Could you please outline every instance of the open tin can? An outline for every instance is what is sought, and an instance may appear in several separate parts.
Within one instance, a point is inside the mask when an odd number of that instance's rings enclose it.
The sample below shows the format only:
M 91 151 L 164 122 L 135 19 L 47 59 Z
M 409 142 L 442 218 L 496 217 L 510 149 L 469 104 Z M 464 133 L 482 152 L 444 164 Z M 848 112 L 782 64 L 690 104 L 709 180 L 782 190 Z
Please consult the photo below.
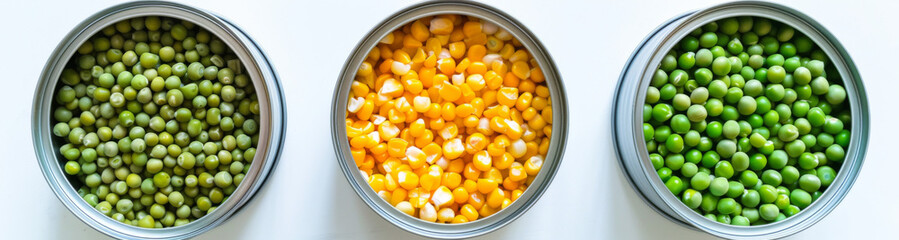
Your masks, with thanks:
M 368 206 L 384 219 L 402 229 L 421 236 L 433 238 L 469 238 L 485 234 L 507 225 L 532 207 L 547 188 L 554 177 L 560 165 L 568 132 L 567 126 L 568 120 L 567 102 L 560 74 L 545 48 L 523 25 L 504 12 L 480 3 L 465 1 L 430 1 L 413 5 L 394 14 L 379 24 L 363 38 L 347 60 L 336 84 L 332 108 L 331 124 L 332 138 L 339 165 L 353 189 Z M 553 113 L 553 128 L 550 139 L 549 149 L 539 173 L 524 193 L 509 206 L 490 216 L 471 222 L 459 224 L 448 224 L 427 222 L 401 212 L 384 200 L 369 186 L 368 181 L 355 164 L 347 137 L 346 120 L 347 107 L 351 86 L 357 71 L 371 50 L 376 47 L 379 41 L 396 29 L 423 17 L 442 14 L 455 14 L 471 16 L 493 23 L 507 31 L 523 45 L 534 58 L 545 75 L 546 84 L 550 91 Z
M 93 228 L 111 237 L 125 239 L 165 239 L 194 237 L 223 223 L 251 200 L 264 184 L 276 165 L 284 138 L 286 119 L 283 95 L 276 72 L 260 47 L 240 28 L 219 16 L 204 10 L 176 3 L 153 1 L 139 1 L 120 4 L 103 10 L 91 16 L 76 26 L 58 45 L 47 62 L 35 91 L 32 116 L 32 135 L 35 152 L 42 172 L 52 190 L 67 208 L 81 220 Z M 106 27 L 126 19 L 144 16 L 159 16 L 189 21 L 206 30 L 224 42 L 239 59 L 254 86 L 260 108 L 259 134 L 256 154 L 243 180 L 233 193 L 213 211 L 200 218 L 185 225 L 160 229 L 141 228 L 124 224 L 102 214 L 81 198 L 76 190 L 81 184 L 77 179 L 66 174 L 62 169 L 65 162 L 57 150 L 62 143 L 52 135 L 52 116 L 55 92 L 62 85 L 59 80 L 63 70 L 73 55 L 83 43 Z
M 767 2 L 737 1 L 718 5 L 680 15 L 671 19 L 650 33 L 634 52 L 621 73 L 613 103 L 612 118 L 613 139 L 622 169 L 634 189 L 648 205 L 665 217 L 686 227 L 700 230 L 719 237 L 728 238 L 760 238 L 769 239 L 785 237 L 804 230 L 819 221 L 835 208 L 846 195 L 858 176 L 863 162 L 867 146 L 869 129 L 869 117 L 867 99 L 861 78 L 853 62 L 846 51 L 833 35 L 817 22 L 801 12 L 779 4 Z M 845 158 L 834 181 L 818 199 L 797 214 L 778 222 L 755 226 L 735 226 L 719 223 L 708 219 L 690 209 L 667 189 L 652 166 L 643 137 L 642 122 L 643 106 L 647 88 L 662 59 L 682 39 L 695 29 L 717 20 L 740 16 L 760 17 L 783 23 L 806 35 L 829 57 L 847 92 L 852 121 L 849 127 L 852 134 Z

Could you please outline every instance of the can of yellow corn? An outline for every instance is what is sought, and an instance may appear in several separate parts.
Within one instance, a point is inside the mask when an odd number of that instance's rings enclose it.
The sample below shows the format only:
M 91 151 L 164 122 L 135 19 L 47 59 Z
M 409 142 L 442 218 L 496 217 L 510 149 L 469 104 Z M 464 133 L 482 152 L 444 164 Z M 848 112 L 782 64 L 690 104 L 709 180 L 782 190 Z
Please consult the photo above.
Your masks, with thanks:
M 622 170 L 634 189 L 649 206 L 663 216 L 686 227 L 703 231 L 718 237 L 733 239 L 770 239 L 786 237 L 806 229 L 822 219 L 835 208 L 846 195 L 858 176 L 867 148 L 869 121 L 867 99 L 861 77 L 848 53 L 831 33 L 810 17 L 794 9 L 771 2 L 739 1 L 717 5 L 679 15 L 662 24 L 647 36 L 638 46 L 626 64 L 620 76 L 612 109 L 612 123 L 613 137 Z M 815 202 L 794 215 L 772 223 L 749 226 L 738 226 L 720 223 L 704 217 L 681 202 L 680 196 L 673 195 L 660 178 L 650 160 L 643 130 L 644 105 L 647 89 L 663 58 L 686 36 L 696 29 L 721 19 L 747 16 L 765 18 L 785 24 L 804 34 L 817 44 L 833 65 L 832 73 L 845 85 L 850 110 L 851 123 L 846 126 L 852 133 L 840 170 L 834 180 Z
M 362 39 L 347 60 L 335 86 L 331 120 L 332 140 L 339 165 L 352 188 L 373 211 L 392 224 L 411 233 L 431 238 L 468 238 L 488 233 L 508 224 L 532 207 L 549 186 L 561 162 L 567 136 L 568 113 L 565 93 L 560 74 L 545 48 L 530 31 L 508 14 L 481 3 L 465 1 L 432 1 L 413 5 L 392 15 L 377 25 Z
M 276 166 L 282 146 L 286 124 L 285 104 L 278 76 L 262 49 L 241 29 L 224 18 L 204 10 L 172 2 L 148 1 L 138 1 L 120 4 L 100 11 L 80 23 L 62 39 L 47 61 L 36 88 L 32 116 L 32 138 L 39 165 L 50 187 L 63 204 L 82 221 L 91 227 L 111 237 L 122 239 L 181 239 L 194 237 L 222 224 L 250 201 L 262 187 Z M 156 16 L 184 20 L 204 29 L 225 43 L 234 53 L 254 86 L 259 105 L 258 142 L 254 158 L 244 160 L 248 166 L 245 176 L 238 187 L 213 211 L 200 218 L 181 226 L 155 229 L 138 227 L 125 224 L 105 215 L 86 202 L 76 190 L 83 186 L 76 176 L 69 175 L 62 169 L 66 161 L 58 150 L 65 142 L 53 136 L 52 124 L 54 99 L 56 90 L 61 87 L 61 75 L 70 59 L 82 45 L 104 29 L 123 20 L 146 16 Z

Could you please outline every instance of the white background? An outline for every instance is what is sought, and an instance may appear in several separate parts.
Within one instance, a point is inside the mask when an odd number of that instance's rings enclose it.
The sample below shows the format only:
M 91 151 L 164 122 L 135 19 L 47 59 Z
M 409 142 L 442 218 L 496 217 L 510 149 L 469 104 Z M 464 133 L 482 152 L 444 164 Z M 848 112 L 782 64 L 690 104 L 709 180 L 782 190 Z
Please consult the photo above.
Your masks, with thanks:
M 287 137 L 280 164 L 259 195 L 240 213 L 222 225 L 198 237 L 202 239 L 229 239 L 300 238 L 305 239 L 416 238 L 378 217 L 352 191 L 336 163 L 329 130 L 330 99 L 338 74 L 353 47 L 370 29 L 392 13 L 413 3 L 409 1 L 306 1 L 284 2 L 203 0 L 189 3 L 217 13 L 243 27 L 266 51 L 279 72 L 286 96 L 289 120 Z M 655 27 L 677 14 L 712 5 L 714 1 L 509 1 L 489 2 L 524 23 L 543 42 L 557 64 L 567 90 L 570 107 L 570 133 L 563 163 L 554 182 L 531 210 L 509 225 L 482 238 L 487 239 L 566 239 L 575 238 L 704 239 L 712 236 L 677 225 L 656 213 L 640 200 L 622 175 L 612 149 L 609 114 L 612 95 L 620 70 L 636 45 Z M 0 239 L 94 239 L 106 237 L 75 218 L 51 192 L 37 164 L 30 135 L 30 119 L 34 89 L 46 60 L 63 37 L 80 21 L 117 1 L 5 1 L 0 12 L 0 100 L 3 110 L 0 119 Z M 871 111 L 870 147 L 861 175 L 843 202 L 827 218 L 792 238 L 805 239 L 882 238 L 899 234 L 896 174 L 899 164 L 894 155 L 897 130 L 895 106 L 897 69 L 899 6 L 895 1 L 789 1 L 784 4 L 804 12 L 823 24 L 841 41 L 855 61 L 864 80 Z

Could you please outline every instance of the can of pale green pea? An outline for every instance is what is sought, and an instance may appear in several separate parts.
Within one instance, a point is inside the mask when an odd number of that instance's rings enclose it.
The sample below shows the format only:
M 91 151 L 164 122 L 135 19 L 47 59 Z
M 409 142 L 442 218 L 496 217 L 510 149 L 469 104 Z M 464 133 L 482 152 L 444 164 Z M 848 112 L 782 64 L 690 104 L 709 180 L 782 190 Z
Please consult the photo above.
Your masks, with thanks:
M 700 230 L 719 237 L 736 239 L 751 238 L 773 239 L 791 235 L 810 227 L 831 212 L 847 194 L 857 177 L 863 162 L 867 146 L 869 127 L 869 119 L 867 99 L 860 75 L 847 52 L 832 34 L 816 21 L 801 12 L 779 4 L 767 2 L 737 1 L 718 5 L 680 15 L 671 19 L 654 30 L 638 46 L 624 67 L 619 79 L 612 109 L 612 135 L 621 167 L 634 189 L 648 205 L 663 216 L 686 227 Z M 783 23 L 806 35 L 828 56 L 845 87 L 852 121 L 847 127 L 852 133 L 843 163 L 834 181 L 818 199 L 799 213 L 778 222 L 755 226 L 733 226 L 710 220 L 690 209 L 671 193 L 659 177 L 650 160 L 646 144 L 643 140 L 643 105 L 647 88 L 662 59 L 682 39 L 695 29 L 720 19 L 742 16 L 760 17 Z
M 120 4 L 100 11 L 77 25 L 60 43 L 51 55 L 36 86 L 32 117 L 32 135 L 35 152 L 42 172 L 52 190 L 66 207 L 82 221 L 98 231 L 115 238 L 128 239 L 180 239 L 194 237 L 220 225 L 246 205 L 259 191 L 276 166 L 282 146 L 286 124 L 284 97 L 276 72 L 263 51 L 244 31 L 224 18 L 204 10 L 176 3 L 153 1 L 140 1 Z M 241 183 L 228 198 L 213 211 L 198 219 L 185 225 L 160 229 L 139 228 L 121 223 L 99 212 L 81 198 L 76 190 L 81 186 L 81 182 L 63 172 L 64 158 L 57 151 L 63 143 L 53 137 L 51 123 L 55 92 L 62 85 L 59 80 L 63 69 L 81 45 L 105 28 L 123 20 L 146 16 L 155 16 L 172 18 L 187 21 L 203 28 L 225 43 L 239 59 L 252 83 L 258 99 L 259 109 L 259 130 L 257 150 Z
M 479 236 L 503 227 L 518 218 L 534 205 L 550 184 L 560 166 L 568 132 L 567 126 L 568 120 L 567 100 L 560 75 L 548 52 L 535 36 L 519 22 L 507 14 L 492 7 L 477 2 L 461 1 L 431 1 L 413 5 L 390 16 L 376 26 L 360 41 L 347 60 L 337 82 L 332 103 L 331 129 L 335 152 L 341 169 L 353 189 L 368 206 L 385 220 L 408 232 L 425 237 L 455 239 Z M 401 212 L 380 197 L 369 185 L 364 173 L 358 169 L 351 154 L 350 144 L 347 138 L 346 115 L 351 86 L 358 70 L 371 50 L 376 47 L 380 40 L 397 29 L 420 18 L 444 14 L 454 14 L 472 16 L 492 23 L 507 31 L 528 50 L 544 73 L 546 84 L 550 92 L 553 124 L 549 147 L 541 170 L 531 184 L 516 201 L 507 207 L 492 215 L 471 222 L 456 224 L 427 222 Z

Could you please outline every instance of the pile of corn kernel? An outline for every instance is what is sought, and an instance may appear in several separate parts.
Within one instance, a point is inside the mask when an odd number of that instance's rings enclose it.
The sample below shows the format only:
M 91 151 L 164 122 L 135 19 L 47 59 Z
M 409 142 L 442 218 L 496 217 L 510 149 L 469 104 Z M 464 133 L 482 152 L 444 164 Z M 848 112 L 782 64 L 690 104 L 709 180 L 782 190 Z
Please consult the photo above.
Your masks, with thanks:
M 376 193 L 400 211 L 428 222 L 449 223 L 464 223 L 489 216 L 508 206 L 519 197 L 540 171 L 550 143 L 552 116 L 550 93 L 543 74 L 536 62 L 517 39 L 493 23 L 462 15 L 440 15 L 419 19 L 398 29 L 384 37 L 361 65 L 352 84 L 347 107 L 347 135 L 355 163 Z

